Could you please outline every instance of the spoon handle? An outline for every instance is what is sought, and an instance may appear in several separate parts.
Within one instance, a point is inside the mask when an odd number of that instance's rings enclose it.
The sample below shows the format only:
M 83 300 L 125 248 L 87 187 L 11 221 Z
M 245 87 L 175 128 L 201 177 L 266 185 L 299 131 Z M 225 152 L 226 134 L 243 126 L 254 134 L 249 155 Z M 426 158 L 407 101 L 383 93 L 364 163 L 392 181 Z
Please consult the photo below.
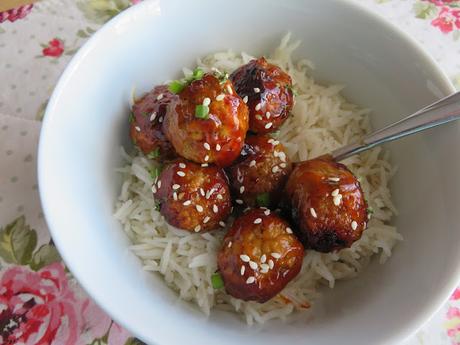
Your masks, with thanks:
M 340 161 L 358 153 L 365 151 L 383 143 L 391 141 L 440 125 L 447 123 L 454 120 L 460 119 L 460 92 L 457 92 L 440 100 L 395 123 L 389 125 L 365 136 L 360 143 L 355 143 L 347 145 L 336 150 L 331 153 L 332 158 L 336 161 Z

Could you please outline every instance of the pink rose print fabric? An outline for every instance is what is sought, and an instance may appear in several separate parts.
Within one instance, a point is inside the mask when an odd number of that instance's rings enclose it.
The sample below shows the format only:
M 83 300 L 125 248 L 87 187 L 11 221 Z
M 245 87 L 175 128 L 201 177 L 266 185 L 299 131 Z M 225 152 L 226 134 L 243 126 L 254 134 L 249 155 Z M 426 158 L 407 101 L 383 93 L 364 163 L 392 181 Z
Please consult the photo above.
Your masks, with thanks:
M 6 11 L 2 12 L 0 12 L 0 23 L 1 23 L 7 20 L 11 22 L 15 22 L 15 21 L 23 18 L 28 15 L 31 11 L 33 7 L 33 4 L 30 4 Z

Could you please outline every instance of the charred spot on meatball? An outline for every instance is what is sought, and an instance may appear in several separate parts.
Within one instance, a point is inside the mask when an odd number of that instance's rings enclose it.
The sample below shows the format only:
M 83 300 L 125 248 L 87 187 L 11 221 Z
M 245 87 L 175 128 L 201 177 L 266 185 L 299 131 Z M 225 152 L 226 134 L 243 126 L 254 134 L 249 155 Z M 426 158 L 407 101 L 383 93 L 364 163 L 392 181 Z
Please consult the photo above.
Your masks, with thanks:
M 171 93 L 165 85 L 156 86 L 156 87 L 134 103 L 130 120 L 130 135 L 133 142 L 142 152 L 150 158 L 157 159 L 155 158 L 171 159 L 176 156 L 174 149 L 163 133 L 162 125 L 168 104 L 171 102 L 175 95 Z
M 234 197 L 240 203 L 252 207 L 257 206 L 272 207 L 276 206 L 281 196 L 283 188 L 292 169 L 291 163 L 282 144 L 278 140 L 274 139 L 267 135 L 256 135 L 247 137 L 245 145 L 238 160 L 226 170 L 229 177 L 231 190 Z
M 165 167 L 157 180 L 152 187 L 155 200 L 159 202 L 160 206 L 160 212 L 169 224 L 175 227 L 193 232 L 202 232 L 219 228 L 231 213 L 232 203 L 227 178 L 222 170 L 215 166 L 203 167 L 198 164 L 182 159 L 178 159 Z
M 253 132 L 262 134 L 272 132 L 279 128 L 287 118 L 293 106 L 293 102 L 292 81 L 289 75 L 276 65 L 268 63 L 263 56 L 257 60 L 253 60 L 235 70 L 230 77 L 234 84 L 237 92 L 242 97 L 248 97 L 249 119 L 249 129 Z
M 163 127 L 165 133 L 179 155 L 194 162 L 206 164 L 213 163 L 222 167 L 230 165 L 238 156 L 243 146 L 248 128 L 248 109 L 242 98 L 238 96 L 230 80 L 221 80 L 212 74 L 205 74 L 201 79 L 193 81 L 182 89 L 173 100 L 169 106 Z
M 262 303 L 267 301 L 278 294 L 300 271 L 303 259 L 304 248 L 295 236 L 288 223 L 268 209 L 252 209 L 236 219 L 223 241 L 223 245 L 218 254 L 218 266 L 227 293 L 234 297 L 247 301 L 256 301 Z
M 292 218 L 293 222 L 296 226 L 296 233 L 306 247 L 322 252 L 329 252 L 349 247 L 360 238 L 367 225 L 367 204 L 359 182 L 350 170 L 344 165 L 327 158 L 318 158 L 299 163 L 294 168 L 286 185 L 284 202 L 285 208 Z

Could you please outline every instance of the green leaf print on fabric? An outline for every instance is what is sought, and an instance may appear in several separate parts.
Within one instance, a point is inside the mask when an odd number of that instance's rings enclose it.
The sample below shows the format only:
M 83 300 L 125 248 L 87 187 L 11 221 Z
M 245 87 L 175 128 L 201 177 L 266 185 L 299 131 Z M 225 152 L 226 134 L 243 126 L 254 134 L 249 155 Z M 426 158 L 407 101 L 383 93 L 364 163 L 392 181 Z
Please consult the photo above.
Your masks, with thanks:
M 15 264 L 26 265 L 31 261 L 33 252 L 37 244 L 37 233 L 25 223 L 25 217 L 21 216 L 5 227 L 0 229 L 0 255 L 5 262 Z
M 136 2 L 137 1 L 123 0 L 81 0 L 77 2 L 78 8 L 82 11 L 87 20 L 91 21 L 98 24 L 102 24 L 106 22 Z
M 438 11 L 437 7 L 432 3 L 424 1 L 418 1 L 414 4 L 413 9 L 417 18 L 424 19 L 432 19 L 437 15 Z
M 30 264 L 31 270 L 37 271 L 46 266 L 52 263 L 61 261 L 61 258 L 57 250 L 54 246 L 49 244 L 45 244 L 40 247 L 33 255 Z
M 132 338 L 132 337 L 128 339 L 124 345 L 145 345 L 145 343 L 140 340 L 136 338 Z

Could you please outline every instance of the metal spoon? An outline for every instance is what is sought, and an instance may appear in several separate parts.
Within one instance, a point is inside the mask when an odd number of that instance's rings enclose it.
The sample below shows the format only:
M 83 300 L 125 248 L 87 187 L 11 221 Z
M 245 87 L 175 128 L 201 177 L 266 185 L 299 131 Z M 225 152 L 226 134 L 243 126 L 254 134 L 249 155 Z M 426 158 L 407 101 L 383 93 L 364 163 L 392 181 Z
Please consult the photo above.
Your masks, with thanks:
M 330 155 L 335 161 L 340 161 L 358 153 L 365 151 L 383 143 L 388 142 L 434 127 L 456 120 L 460 119 L 460 92 L 456 92 L 414 113 L 399 121 L 367 135 L 363 138 L 361 142 L 347 145 L 333 151 Z

